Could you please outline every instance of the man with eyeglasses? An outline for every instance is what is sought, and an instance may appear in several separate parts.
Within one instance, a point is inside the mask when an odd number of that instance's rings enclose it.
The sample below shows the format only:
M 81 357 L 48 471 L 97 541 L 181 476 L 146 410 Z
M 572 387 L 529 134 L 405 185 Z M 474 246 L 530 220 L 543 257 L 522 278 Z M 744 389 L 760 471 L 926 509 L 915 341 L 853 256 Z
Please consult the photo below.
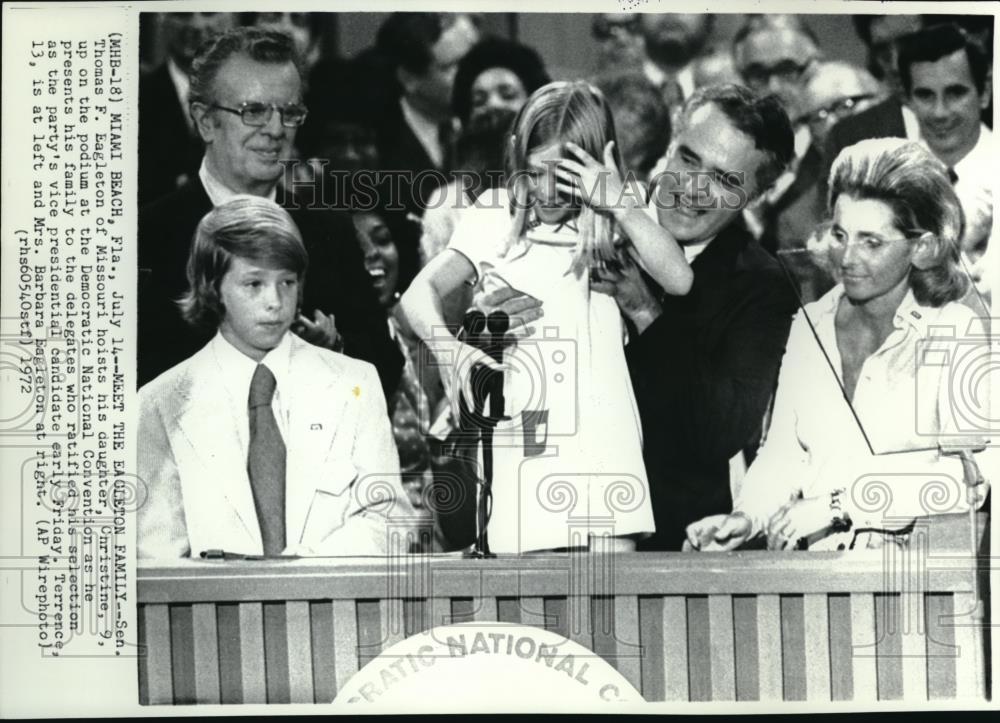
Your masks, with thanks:
M 388 397 L 398 381 L 403 359 L 388 333 L 349 219 L 337 211 L 321 207 L 322 198 L 301 198 L 278 186 L 284 174 L 283 162 L 291 159 L 295 134 L 309 114 L 302 101 L 300 66 L 293 39 L 285 33 L 246 26 L 218 36 L 203 48 L 191 67 L 190 112 L 206 149 L 197 176 L 176 192 L 139 209 L 139 335 L 138 382 L 140 386 L 191 355 L 210 339 L 211 332 L 193 329 L 183 321 L 174 301 L 185 292 L 188 249 L 198 223 L 213 208 L 242 193 L 269 198 L 286 207 L 301 232 L 309 257 L 301 314 L 293 330 L 309 342 L 336 349 L 376 365 Z
M 989 242 L 993 210 L 991 181 L 995 175 L 997 151 L 992 132 L 981 120 L 982 111 L 990 105 L 991 59 L 980 40 L 957 24 L 939 22 L 939 16 L 923 16 L 924 29 L 896 38 L 898 75 L 905 105 L 891 98 L 835 125 L 830 131 L 825 154 L 828 168 L 841 150 L 861 140 L 877 137 L 902 137 L 921 142 L 948 167 L 966 216 L 966 230 L 962 242 L 975 278 L 984 273 L 981 259 Z
M 732 48 L 736 67 L 746 86 L 759 94 L 773 93 L 779 98 L 790 118 L 797 119 L 802 113 L 802 93 L 808 71 L 822 58 L 818 40 L 813 31 L 799 17 L 792 15 L 752 15 L 734 36 Z M 745 218 L 753 233 L 765 242 L 768 251 L 777 252 L 777 238 L 770 226 L 774 208 L 791 189 L 793 195 L 800 189 L 793 187 L 800 178 L 799 184 L 816 176 L 821 163 L 819 154 L 812 142 L 808 126 L 801 124 L 795 127 L 794 158 L 786 171 L 765 195 L 757 207 L 745 213 Z
M 830 129 L 835 123 L 876 103 L 883 92 L 877 81 L 864 69 L 842 61 L 818 61 L 807 75 L 800 99 L 801 113 L 795 121 L 795 126 L 809 128 L 811 145 L 792 184 L 778 200 L 766 209 L 764 216 L 765 233 L 776 242 L 778 249 L 801 249 L 825 214 L 825 200 L 820 179 L 822 163 L 821 152 Z M 806 255 L 789 254 L 782 259 L 800 283 L 804 301 L 810 301 L 823 291 L 822 286 L 833 283 L 808 261 Z

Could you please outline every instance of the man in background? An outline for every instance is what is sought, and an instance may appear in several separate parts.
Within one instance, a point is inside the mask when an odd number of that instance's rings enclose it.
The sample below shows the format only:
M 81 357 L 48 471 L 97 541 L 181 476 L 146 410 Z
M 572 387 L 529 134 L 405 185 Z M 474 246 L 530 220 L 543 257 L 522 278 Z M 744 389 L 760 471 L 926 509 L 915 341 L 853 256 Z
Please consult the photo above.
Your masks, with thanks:
M 278 186 L 284 171 L 283 161 L 289 160 L 297 131 L 308 114 L 302 102 L 302 82 L 294 40 L 284 33 L 256 28 L 240 28 L 221 35 L 205 46 L 191 66 L 190 110 L 205 149 L 198 173 L 182 188 L 139 210 L 139 340 L 138 373 L 140 386 L 196 352 L 210 339 L 211 330 L 197 330 L 184 323 L 174 301 L 185 292 L 188 251 L 197 224 L 213 208 L 243 193 L 273 199 L 287 209 L 301 232 L 309 257 L 302 308 L 293 330 L 309 342 L 338 350 L 376 365 L 387 396 L 394 390 L 402 367 L 401 355 L 389 336 L 349 220 L 344 214 L 315 206 L 320 199 L 301 198 Z
M 202 154 L 202 146 L 188 111 L 188 95 L 190 68 L 198 47 L 209 37 L 235 26 L 235 15 L 231 13 L 161 13 L 159 17 L 160 27 L 167 52 L 166 62 L 140 78 L 138 110 L 139 114 L 139 150 L 138 199 L 140 206 L 177 189 L 196 175 Z

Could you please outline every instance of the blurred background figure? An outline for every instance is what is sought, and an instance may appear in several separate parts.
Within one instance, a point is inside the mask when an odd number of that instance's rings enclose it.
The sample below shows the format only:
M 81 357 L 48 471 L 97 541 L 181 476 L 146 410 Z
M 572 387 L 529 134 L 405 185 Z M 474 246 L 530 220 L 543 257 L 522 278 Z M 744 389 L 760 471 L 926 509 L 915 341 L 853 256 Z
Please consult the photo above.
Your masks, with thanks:
M 443 174 L 450 170 L 457 127 L 451 105 L 454 81 L 461 61 L 479 39 L 479 31 L 469 14 L 427 13 L 400 13 L 392 14 L 377 31 L 376 50 L 388 59 L 400 91 L 397 100 L 386 107 L 374 120 L 380 170 L 402 173 L 399 183 L 392 186 L 399 191 L 393 205 L 401 205 L 412 223 L 400 229 L 396 239 L 401 255 L 401 273 L 404 284 L 417 273 L 420 219 L 433 191 L 447 181 Z
M 592 16 L 591 35 L 597 43 L 597 66 L 600 73 L 630 69 L 641 69 L 645 56 L 645 48 L 643 36 L 639 33 L 640 15 L 635 13 L 599 13 Z
M 619 148 L 625 170 L 632 173 L 643 183 L 647 182 L 654 165 L 665 154 L 671 138 L 671 124 L 670 111 L 656 87 L 652 85 L 643 73 L 638 71 L 625 72 L 601 76 L 594 80 L 595 85 L 603 92 L 612 110 L 618 135 Z
M 965 227 L 960 241 L 966 262 L 975 267 L 974 276 L 978 281 L 984 271 L 977 266 L 991 240 L 994 189 L 999 148 L 990 129 L 981 120 L 981 113 L 990 105 L 992 68 L 991 58 L 978 39 L 956 24 L 932 26 L 901 39 L 898 61 L 901 81 L 910 106 L 916 115 L 923 144 L 945 165 L 965 215 Z
M 474 46 L 458 65 L 451 94 L 451 111 L 464 128 L 476 114 L 489 109 L 504 108 L 516 112 L 522 107 L 531 93 L 551 80 L 539 55 L 535 50 L 515 41 L 491 37 L 483 40 Z
M 501 107 L 483 110 L 475 114 L 462 132 L 456 147 L 455 179 L 433 191 L 422 220 L 422 233 L 420 243 L 421 267 L 427 263 L 448 246 L 457 220 L 462 211 L 467 208 L 484 192 L 491 191 L 497 196 L 505 191 L 504 165 L 503 160 L 505 143 L 508 138 L 517 113 L 513 109 Z M 483 204 L 497 203 L 495 198 L 483 200 Z
M 316 13 L 298 12 L 262 12 L 253 14 L 250 20 L 254 25 L 284 32 L 292 37 L 306 71 L 310 70 L 320 59 L 321 51 L 319 19 L 320 15 Z
M 820 148 L 824 147 L 830 130 L 835 124 L 847 117 L 863 111 L 880 101 L 884 96 L 884 90 L 872 74 L 865 69 L 843 61 L 831 60 L 819 63 L 807 78 L 802 95 L 802 114 L 797 121 L 808 126 L 813 142 Z
M 696 88 L 728 84 L 739 84 L 743 82 L 736 69 L 734 59 L 729 48 L 721 48 L 700 57 L 696 60 L 694 70 L 694 83 Z
M 751 15 L 734 36 L 732 46 L 735 65 L 745 85 L 759 94 L 771 93 L 777 96 L 792 120 L 802 116 L 804 86 L 809 73 L 822 58 L 819 42 L 814 32 L 796 15 Z M 768 251 L 775 253 L 782 247 L 773 231 L 778 222 L 777 217 L 785 213 L 788 207 L 798 202 L 819 177 L 822 165 L 821 154 L 812 141 L 808 125 L 801 122 L 795 126 L 794 158 L 788 168 L 756 205 L 744 214 L 753 235 L 763 240 Z M 795 238 L 797 244 L 804 243 L 805 235 Z
M 791 250 L 793 254 L 782 257 L 787 267 L 799 283 L 804 303 L 818 298 L 817 294 L 827 290 L 826 274 L 812 263 L 812 257 L 801 252 L 825 214 L 826 202 L 820 170 L 826 160 L 821 157 L 830 128 L 840 120 L 873 105 L 882 91 L 876 80 L 863 68 L 841 61 L 819 61 L 808 71 L 799 102 L 803 112 L 796 121 L 796 126 L 809 128 L 811 143 L 792 184 L 779 199 L 764 209 L 765 237 L 776 239 L 778 251 Z
M 745 84 L 757 93 L 770 92 L 776 94 L 785 106 L 790 118 L 797 118 L 801 113 L 801 96 L 806 73 L 814 63 L 822 57 L 819 42 L 815 34 L 803 20 L 793 15 L 752 15 L 734 37 L 732 45 L 735 65 Z
M 687 14 L 667 13 L 663 14 L 640 14 L 639 26 L 644 42 L 646 56 L 643 65 L 643 70 L 650 82 L 660 90 L 667 105 L 672 108 L 679 105 L 695 91 L 695 62 L 708 51 L 707 42 L 713 31 L 715 16 L 711 14 Z
M 159 26 L 166 52 L 166 60 L 153 70 L 141 76 L 139 90 L 139 151 L 138 202 L 142 205 L 177 189 L 197 174 L 202 156 L 202 145 L 188 111 L 189 73 L 197 48 L 211 35 L 225 31 L 237 25 L 234 13 L 160 13 Z
M 452 169 L 457 178 L 431 192 L 423 218 L 420 245 L 421 267 L 447 246 L 459 213 L 482 193 L 490 189 L 503 189 L 503 158 L 505 144 L 515 117 L 531 93 L 551 80 L 538 52 L 522 44 L 497 38 L 487 38 L 476 45 L 460 62 L 455 79 L 452 97 L 452 112 L 462 126 L 455 147 L 455 157 Z
M 886 94 L 900 100 L 903 96 L 897 65 L 897 41 L 900 37 L 918 31 L 922 26 L 922 18 L 918 15 L 854 15 L 852 19 L 858 36 L 866 46 L 868 71 L 883 85 Z

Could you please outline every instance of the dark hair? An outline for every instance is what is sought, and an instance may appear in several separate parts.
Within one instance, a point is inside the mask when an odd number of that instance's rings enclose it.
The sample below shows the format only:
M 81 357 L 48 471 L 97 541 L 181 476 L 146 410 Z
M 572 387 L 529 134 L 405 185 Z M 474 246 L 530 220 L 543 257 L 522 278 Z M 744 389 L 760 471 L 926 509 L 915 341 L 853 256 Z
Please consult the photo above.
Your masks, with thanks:
M 542 59 L 534 49 L 517 42 L 498 38 L 487 38 L 476 44 L 459 63 L 455 78 L 452 95 L 452 111 L 464 123 L 468 121 L 471 110 L 472 87 L 478 77 L 487 70 L 498 67 L 508 69 L 518 77 L 524 87 L 526 95 L 530 96 L 534 91 L 550 82 L 550 78 L 545 69 Z
M 965 50 L 973 81 L 978 93 L 983 94 L 989 67 L 989 57 L 978 41 L 957 25 L 949 24 L 935 25 L 905 36 L 899 39 L 898 69 L 903 88 L 908 95 L 912 90 L 911 65 L 917 62 L 935 62 L 960 50 Z
M 220 292 L 220 283 L 231 267 L 233 257 L 266 262 L 295 273 L 299 279 L 299 297 L 301 301 L 308 258 L 299 230 L 287 211 L 266 198 L 240 195 L 214 208 L 199 223 L 191 246 L 186 269 L 188 290 L 178 302 L 183 318 L 192 325 L 213 329 L 220 324 L 225 314 Z
M 416 75 L 424 75 L 433 59 L 432 50 L 445 29 L 444 14 L 432 12 L 395 12 L 390 15 L 379 28 L 376 38 L 376 48 L 392 60 L 397 67 L 401 67 Z
M 209 104 L 213 103 L 214 83 L 222 64 L 235 55 L 243 54 L 258 62 L 280 64 L 291 63 L 295 65 L 301 79 L 305 81 L 302 64 L 291 36 L 276 30 L 253 27 L 240 27 L 212 37 L 200 47 L 192 64 L 190 76 L 189 105 L 195 103 Z
M 771 29 L 789 29 L 805 35 L 812 43 L 818 51 L 821 47 L 818 37 L 809 25 L 798 15 L 783 14 L 779 15 L 767 14 L 750 14 L 743 25 L 739 28 L 733 37 L 731 47 L 734 49 L 750 35 L 760 30 Z
M 856 34 L 865 46 L 870 46 L 872 41 L 871 36 L 871 26 L 874 18 L 882 16 L 866 14 L 854 14 L 852 20 Z
M 615 115 L 622 155 L 628 156 L 638 155 L 638 167 L 627 169 L 646 176 L 658 160 L 665 153 L 671 138 L 671 124 L 670 111 L 662 95 L 641 71 L 628 71 L 598 77 L 594 82 L 605 95 Z
M 471 198 L 475 198 L 485 190 L 504 182 L 504 155 L 517 113 L 507 108 L 488 108 L 471 119 L 467 126 L 463 128 L 456 145 L 456 171 L 475 173 L 472 185 L 466 189 Z
M 919 144 L 902 139 L 879 138 L 865 140 L 844 149 L 835 160 L 830 175 L 828 207 L 832 211 L 840 195 L 883 202 L 892 210 L 896 227 L 909 238 L 928 232 L 935 237 L 937 248 L 933 264 L 926 268 L 911 268 L 909 282 L 918 303 L 936 307 L 961 298 L 967 289 L 967 278 L 959 269 L 960 240 L 964 232 L 964 213 L 950 181 L 944 164 Z
M 790 163 L 794 155 L 794 135 L 789 117 L 778 97 L 772 94 L 760 97 L 746 87 L 732 84 L 724 84 L 698 89 L 684 106 L 677 122 L 676 137 L 688 123 L 694 111 L 711 102 L 726 115 L 734 127 L 752 139 L 756 149 L 764 152 L 765 160 L 757 169 L 755 195 L 760 195 L 777 179 Z

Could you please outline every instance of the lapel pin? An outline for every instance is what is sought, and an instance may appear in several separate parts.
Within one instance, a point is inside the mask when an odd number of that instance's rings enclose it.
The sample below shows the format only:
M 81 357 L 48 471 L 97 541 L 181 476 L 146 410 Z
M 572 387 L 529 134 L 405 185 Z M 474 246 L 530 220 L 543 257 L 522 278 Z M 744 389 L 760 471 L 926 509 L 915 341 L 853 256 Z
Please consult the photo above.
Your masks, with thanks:
M 322 430 L 323 427 L 321 423 L 311 423 L 310 428 L 311 432 L 313 430 Z

